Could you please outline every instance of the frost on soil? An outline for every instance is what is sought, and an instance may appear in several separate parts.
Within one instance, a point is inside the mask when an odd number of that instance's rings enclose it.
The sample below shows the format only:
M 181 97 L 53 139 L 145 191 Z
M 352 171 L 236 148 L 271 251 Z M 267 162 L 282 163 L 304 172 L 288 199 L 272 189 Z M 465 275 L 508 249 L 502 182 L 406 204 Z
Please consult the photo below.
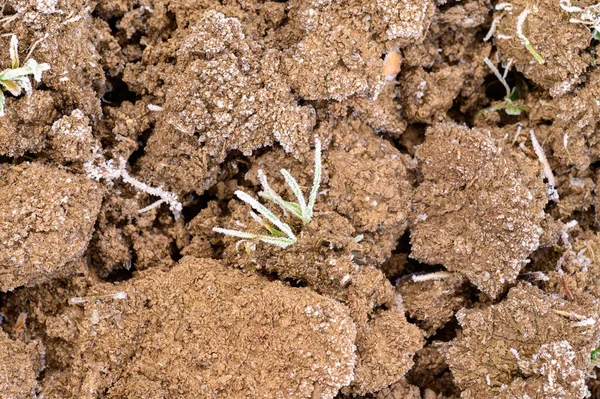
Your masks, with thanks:
M 544 184 L 539 177 L 538 166 L 493 138 L 488 131 L 473 130 L 453 124 L 441 124 L 427 129 L 425 143 L 417 150 L 416 157 L 420 167 L 420 184 L 416 191 L 414 203 L 415 226 L 411 231 L 412 258 L 431 264 L 441 264 L 449 270 L 462 273 L 481 290 L 492 297 L 496 297 L 508 283 L 514 282 L 528 255 L 538 248 L 542 229 L 540 225 L 545 216 L 544 209 L 547 199 Z
M 368 260 L 378 264 L 388 258 L 407 227 L 410 208 L 410 200 L 413 190 L 409 180 L 407 165 L 409 161 L 387 141 L 377 136 L 372 129 L 353 118 L 336 127 L 333 132 L 335 144 L 327 153 L 327 161 L 326 166 L 330 176 L 328 184 L 329 190 L 323 200 L 332 205 L 334 210 L 349 219 L 358 234 L 363 234 L 365 238 L 363 245 L 374 244 L 364 253 Z
M 425 1 L 371 0 L 367 1 L 353 0 L 348 4 L 331 1 L 293 1 L 291 19 L 297 31 L 296 35 L 300 38 L 285 51 L 283 65 L 292 86 L 303 98 L 313 100 L 334 100 L 341 101 L 353 96 L 377 98 L 386 84 L 381 56 L 394 47 L 422 41 L 431 20 L 433 12 L 432 2 Z
M 406 278 L 398 283 L 397 289 L 402 298 L 405 311 L 416 323 L 421 328 L 425 331 L 426 336 L 431 336 L 453 318 L 456 311 L 469 305 L 468 287 L 465 277 L 457 273 L 452 273 L 449 277 L 438 280 L 431 280 L 416 282 L 411 278 Z
M 569 22 L 571 16 L 562 10 L 557 0 L 543 0 L 534 4 L 525 0 L 510 1 L 512 5 L 510 10 L 494 11 L 494 17 L 500 18 L 494 37 L 494 43 L 497 47 L 501 56 L 505 61 L 513 60 L 516 68 L 523 73 L 526 77 L 549 91 L 552 96 L 560 96 L 575 89 L 582 79 L 587 68 L 592 62 L 591 55 L 586 50 L 591 41 L 591 33 L 585 26 Z M 528 51 L 517 33 L 519 18 L 525 11 L 526 17 L 522 25 L 522 33 L 545 61 L 543 64 L 535 60 L 534 56 Z
M 521 284 L 510 290 L 506 299 L 499 304 L 478 310 L 463 309 L 457 313 L 457 318 L 463 329 L 461 334 L 449 344 L 445 355 L 458 385 L 462 390 L 461 397 L 465 399 L 486 398 L 585 398 L 588 391 L 585 382 L 587 369 L 590 363 L 590 353 L 597 343 L 600 333 L 595 325 L 582 325 L 576 320 L 563 314 L 585 315 L 590 310 L 548 295 L 528 284 Z
M 207 12 L 188 29 L 180 33 L 183 37 L 177 56 L 177 62 L 165 83 L 166 94 L 154 133 L 147 145 L 142 168 L 152 175 L 157 175 L 170 186 L 175 186 L 182 190 L 201 192 L 209 187 L 220 163 L 224 161 L 228 152 L 238 150 L 249 156 L 254 150 L 279 142 L 286 150 L 298 157 L 314 142 L 311 131 L 317 119 L 312 106 L 300 106 L 293 97 L 287 84 L 279 72 L 278 52 L 264 49 L 262 42 L 246 35 L 239 20 L 211 10 Z

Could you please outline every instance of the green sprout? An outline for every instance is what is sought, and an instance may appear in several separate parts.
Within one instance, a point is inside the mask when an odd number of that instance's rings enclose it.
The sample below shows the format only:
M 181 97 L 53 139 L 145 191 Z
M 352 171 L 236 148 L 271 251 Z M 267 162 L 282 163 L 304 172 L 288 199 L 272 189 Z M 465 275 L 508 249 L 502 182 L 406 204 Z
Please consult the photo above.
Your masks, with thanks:
M 258 178 L 263 189 L 257 195 L 276 204 L 282 209 L 285 216 L 288 212 L 300 219 L 306 226 L 311 220 L 321 178 L 321 142 L 316 138 L 313 185 L 307 202 L 297 181 L 285 168 L 280 171 L 298 202 L 292 202 L 286 201 L 271 188 L 262 170 L 258 170 Z M 256 212 L 250 211 L 251 217 L 268 231 L 271 235 L 263 235 L 243 231 L 214 227 L 213 231 L 223 234 L 244 239 L 257 240 L 284 248 L 295 243 L 297 238 L 288 224 L 280 220 L 275 214 L 253 197 L 241 190 L 236 190 L 235 194 L 240 200 L 248 204 L 269 222 L 265 222 Z
M 544 64 L 545 62 L 544 58 L 540 55 L 530 42 L 528 38 L 523 34 L 523 26 L 527 17 L 531 12 L 530 10 L 526 9 L 518 16 L 516 29 L 517 35 L 523 44 L 526 48 L 533 56 L 536 61 L 541 64 Z
M 484 61 L 486 64 L 492 71 L 504 87 L 506 91 L 506 95 L 503 101 L 497 104 L 487 108 L 479 112 L 478 116 L 484 113 L 502 110 L 508 115 L 518 116 L 523 112 L 528 110 L 525 106 L 517 104 L 516 102 L 519 98 L 519 91 L 516 86 L 511 90 L 506 80 L 506 75 L 510 68 L 506 67 L 504 75 L 502 75 L 494 64 L 485 56 Z
M 595 349 L 593 349 L 590 355 L 590 360 L 592 364 L 599 365 L 600 363 L 600 346 L 596 346 Z
M 5 97 L 3 91 L 5 90 L 16 96 L 20 96 L 24 90 L 29 96 L 32 92 L 32 85 L 28 75 L 32 75 L 37 82 L 41 82 L 42 72 L 49 70 L 50 66 L 46 63 L 39 63 L 33 59 L 27 59 L 24 65 L 20 67 L 18 52 L 18 40 L 16 36 L 12 35 L 10 43 L 10 49 L 11 67 L 0 72 L 0 116 L 4 116 L 4 109 Z

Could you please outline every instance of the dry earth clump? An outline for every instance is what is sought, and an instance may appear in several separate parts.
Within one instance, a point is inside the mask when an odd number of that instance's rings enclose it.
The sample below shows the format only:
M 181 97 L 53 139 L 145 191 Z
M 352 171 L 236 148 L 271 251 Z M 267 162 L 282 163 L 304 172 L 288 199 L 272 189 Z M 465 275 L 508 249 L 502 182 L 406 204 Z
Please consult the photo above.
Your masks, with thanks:
M 450 321 L 458 310 L 469 305 L 469 287 L 464 276 L 458 273 L 453 273 L 448 277 L 423 281 L 414 281 L 410 278 L 400 281 L 397 285 L 397 289 L 402 298 L 405 311 L 428 336 L 432 335 L 440 328 Z
M 419 329 L 407 322 L 403 314 L 396 310 L 396 293 L 385 276 L 375 265 L 389 257 L 398 240 L 407 227 L 411 188 L 403 156 L 388 143 L 375 136 L 370 128 L 356 120 L 346 126 L 340 126 L 333 133 L 332 149 L 327 152 L 323 168 L 324 185 L 328 187 L 327 196 L 319 196 L 315 209 L 315 214 L 310 223 L 303 225 L 290 217 L 280 216 L 296 230 L 298 241 L 284 249 L 263 242 L 254 243 L 225 236 L 224 261 L 233 266 L 254 269 L 276 274 L 281 279 L 300 282 L 320 293 L 346 304 L 357 327 L 357 364 L 354 381 L 345 391 L 355 394 L 374 392 L 400 379 L 412 365 L 412 354 L 422 346 L 422 334 Z M 284 167 L 297 178 L 301 187 L 310 187 L 312 172 L 280 150 L 275 150 L 258 157 L 245 177 L 254 184 L 258 184 L 258 169 L 263 170 L 268 178 L 270 186 L 288 200 L 293 200 L 285 191 L 282 179 L 274 173 L 279 168 Z M 243 228 L 257 234 L 264 233 L 264 227 L 250 217 L 248 207 L 238 201 L 232 201 L 229 206 L 231 214 L 225 221 L 225 227 L 231 229 Z M 199 220 L 192 222 L 199 227 L 204 223 Z M 383 305 L 389 310 L 376 311 Z
M 62 277 L 74 272 L 77 268 L 74 261 L 83 254 L 90 239 L 95 221 L 100 208 L 103 193 L 99 185 L 83 176 L 74 174 L 56 167 L 35 162 L 16 165 L 9 169 L 0 179 L 0 291 L 8 291 L 20 286 L 38 284 L 53 278 Z
M 399 46 L 422 41 L 430 23 L 434 8 L 430 1 L 409 1 L 401 2 L 396 0 L 374 1 L 351 1 L 347 4 L 330 1 L 311 1 L 292 1 L 290 17 L 292 21 L 294 39 L 298 38 L 284 54 L 283 67 L 291 85 L 302 98 L 309 100 L 333 100 L 342 101 L 354 96 L 376 99 L 386 85 L 386 78 L 382 72 L 381 55 Z
M 422 335 L 418 328 L 412 324 L 407 322 L 403 314 L 396 311 L 385 311 L 374 314 L 368 324 L 357 336 L 357 351 L 359 355 L 355 369 L 355 378 L 351 385 L 344 390 L 356 394 L 365 394 L 369 392 L 377 392 L 399 381 L 413 365 L 412 357 L 423 345 Z
M 51 131 L 50 126 L 54 120 L 55 106 L 52 96 L 45 92 L 34 91 L 31 96 L 26 96 L 19 101 L 19 106 L 10 106 L 10 100 L 5 109 L 6 115 L 0 119 L 0 155 L 11 157 L 16 157 L 21 156 L 28 152 L 35 153 L 43 149 L 46 137 Z
M 0 374 L 0 391 L 5 398 L 26 398 L 36 397 L 40 387 L 37 378 L 44 367 L 44 362 L 45 350 L 41 342 L 37 341 L 32 341 L 28 343 L 12 339 L 5 331 L 0 330 Z
M 494 17 L 499 19 L 494 37 L 494 43 L 505 61 L 512 60 L 517 69 L 538 85 L 548 90 L 553 97 L 558 97 L 573 90 L 581 82 L 586 70 L 592 61 L 592 55 L 586 51 L 591 41 L 591 34 L 588 28 L 581 24 L 569 22 L 575 16 L 565 11 L 560 4 L 567 5 L 569 1 L 562 2 L 546 0 L 533 3 L 521 0 L 501 4 L 508 5 L 494 12 Z M 539 59 L 526 48 L 527 41 L 538 54 Z M 593 5 L 593 1 L 576 2 L 578 6 Z
M 409 159 L 403 155 L 388 142 L 375 135 L 372 129 L 352 118 L 336 128 L 333 133 L 334 144 L 327 154 L 327 168 L 329 176 L 327 196 L 323 199 L 341 215 L 346 216 L 358 234 L 365 236 L 363 245 L 369 245 L 368 250 L 363 251 L 368 262 L 379 265 L 388 258 L 407 227 L 410 210 L 410 199 L 413 191 L 408 172 Z
M 48 63 L 52 68 L 44 74 L 43 83 L 57 105 L 61 103 L 61 109 L 67 116 L 73 109 L 80 109 L 86 116 L 98 120 L 102 115 L 100 98 L 107 89 L 107 76 L 114 76 L 123 69 L 124 63 L 119 45 L 111 33 L 108 22 L 92 17 L 93 3 L 85 0 L 51 1 L 25 0 L 23 1 L 8 1 L 4 8 L 4 15 L 11 17 L 7 25 L 11 33 L 17 36 L 22 60 L 30 50 L 35 61 Z M 16 109 L 16 103 L 26 101 L 23 97 L 18 99 L 8 99 L 7 109 Z M 7 44 L 10 37 L 4 37 Z
M 548 200 L 543 182 L 538 176 L 538 165 L 492 137 L 489 132 L 450 124 L 441 124 L 427 129 L 425 142 L 416 152 L 421 181 L 415 193 L 414 208 L 415 225 L 411 232 L 412 257 L 423 262 L 442 265 L 448 270 L 462 273 L 478 288 L 492 297 L 496 297 L 506 285 L 515 281 L 529 254 L 538 248 L 542 229 L 540 225 L 545 218 L 544 207 Z
M 345 306 L 305 289 L 298 289 L 226 268 L 217 261 L 187 257 L 171 270 L 152 270 L 120 285 L 100 284 L 91 287 L 85 297 L 72 299 L 74 306 L 83 306 L 83 318 L 79 320 L 73 365 L 73 376 L 79 376 L 74 386 L 76 396 L 82 398 L 157 397 L 187 398 L 194 394 L 209 397 L 238 398 L 242 396 L 282 398 L 311 398 L 315 396 L 332 399 L 338 390 L 352 381 L 355 358 L 355 328 Z
M 549 295 L 530 285 L 522 283 L 510 290 L 506 299 L 498 304 L 480 309 L 462 310 L 457 313 L 458 320 L 462 327 L 462 332 L 449 345 L 445 354 L 457 384 L 462 389 L 461 398 L 545 398 L 549 397 L 566 398 L 587 398 L 586 374 L 590 361 L 590 354 L 597 344 L 600 334 L 591 318 L 585 318 L 590 310 Z
M 180 191 L 201 193 L 215 183 L 218 167 L 231 151 L 238 150 L 247 156 L 257 149 L 277 143 L 299 158 L 313 140 L 311 132 L 315 121 L 315 112 L 311 106 L 299 106 L 279 70 L 279 55 L 277 51 L 265 49 L 261 40 L 248 34 L 238 19 L 210 9 L 195 23 L 178 34 L 182 37 L 177 49 L 167 49 L 177 60 L 175 65 L 168 64 L 169 71 L 164 78 L 164 101 L 158 115 L 155 130 L 146 147 L 141 165 L 143 174 Z
M 593 4 L 593 0 L 496 3 L 480 0 L 345 0 L 268 0 L 7 0 L 0 9 L 1 69 L 10 68 L 9 44 L 15 34 L 22 63 L 29 57 L 51 66 L 29 95 L 6 95 L 6 115 L 0 119 L 0 397 L 75 399 L 163 397 L 388 398 L 578 398 L 599 393 L 590 359 L 597 355 L 600 287 L 598 180 L 600 99 L 596 41 L 576 10 Z M 323 174 L 313 218 L 305 224 L 271 207 L 298 237 L 287 249 L 216 234 L 214 226 L 266 234 L 246 204 L 234 199 L 236 189 L 257 196 L 261 168 L 276 192 L 293 201 L 279 170 L 286 167 L 307 194 L 314 177 L 310 162 L 316 137 L 323 143 Z M 183 209 L 175 215 L 165 206 L 149 207 L 157 198 L 114 177 L 98 184 L 87 177 L 109 159 L 144 185 L 168 189 Z M 517 87 L 523 113 L 479 112 L 504 100 L 503 86 L 483 61 L 486 56 L 504 73 L 511 87 Z M 543 176 L 559 193 L 549 203 Z M 441 281 L 424 275 L 443 268 Z M 532 129 L 539 143 L 532 152 Z
M 538 101 L 532 98 L 527 104 L 531 112 L 531 118 L 539 127 L 540 134 L 539 139 L 553 151 L 551 160 L 553 168 L 566 169 L 572 167 L 580 171 L 587 171 L 591 163 L 600 159 L 600 142 L 597 133 L 600 116 L 600 105 L 597 100 L 600 96 L 600 71 L 594 69 L 586 75 L 585 82 L 574 92 L 549 101 Z M 548 124 L 543 121 L 552 121 L 551 126 L 543 126 Z

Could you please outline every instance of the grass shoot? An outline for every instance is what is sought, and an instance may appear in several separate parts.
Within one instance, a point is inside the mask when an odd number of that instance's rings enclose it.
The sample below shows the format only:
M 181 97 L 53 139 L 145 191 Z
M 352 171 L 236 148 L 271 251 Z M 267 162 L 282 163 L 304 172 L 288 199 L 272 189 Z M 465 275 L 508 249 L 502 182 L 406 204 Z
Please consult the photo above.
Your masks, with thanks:
M 316 138 L 313 185 L 307 202 L 297 181 L 285 168 L 280 171 L 298 202 L 287 202 L 271 188 L 262 170 L 258 170 L 258 178 L 263 190 L 258 193 L 259 196 L 279 206 L 285 215 L 289 213 L 302 220 L 303 224 L 308 224 L 313 216 L 313 210 L 321 180 L 322 163 L 321 154 L 321 142 Z M 243 231 L 214 227 L 213 231 L 226 235 L 244 239 L 257 240 L 284 248 L 295 243 L 297 239 L 290 226 L 284 222 L 270 210 L 253 197 L 241 190 L 237 190 L 235 194 L 240 200 L 248 204 L 257 213 L 250 211 L 251 217 L 271 235 L 262 235 Z
M 28 75 L 32 75 L 37 82 L 41 82 L 42 73 L 50 69 L 49 64 L 45 63 L 40 64 L 32 58 L 27 59 L 24 65 L 20 66 L 18 51 L 18 40 L 16 36 L 12 34 L 9 48 L 11 63 L 11 67 L 0 72 L 0 116 L 5 116 L 4 108 L 5 100 L 4 91 L 7 91 L 14 96 L 20 96 L 24 90 L 29 96 L 32 92 L 32 85 Z
M 484 61 L 504 87 L 506 92 L 506 95 L 503 101 L 497 104 L 480 111 L 480 113 L 491 112 L 502 110 L 508 115 L 519 115 L 528 109 L 524 106 L 516 103 L 519 98 L 519 92 L 516 86 L 512 89 L 511 89 L 506 81 L 506 76 L 510 68 L 508 67 L 505 69 L 504 74 L 501 74 L 496 66 L 485 56 Z
M 523 33 L 523 26 L 527 17 L 531 12 L 529 9 L 524 9 L 518 17 L 517 22 L 516 31 L 518 36 L 522 43 L 526 48 L 533 56 L 536 61 L 541 64 L 544 64 L 545 62 L 544 58 L 538 53 L 529 40 Z

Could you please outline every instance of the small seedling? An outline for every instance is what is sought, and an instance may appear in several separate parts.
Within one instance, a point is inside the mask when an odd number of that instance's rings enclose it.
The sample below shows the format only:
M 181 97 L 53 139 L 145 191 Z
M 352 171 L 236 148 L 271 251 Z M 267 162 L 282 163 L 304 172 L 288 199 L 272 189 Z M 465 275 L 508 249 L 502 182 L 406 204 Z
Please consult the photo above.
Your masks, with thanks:
M 362 234 L 360 234 L 353 238 L 353 240 L 354 242 L 359 243 L 364 239 L 364 235 Z
M 278 205 L 282 210 L 285 216 L 288 212 L 302 220 L 303 224 L 307 224 L 311 221 L 317 194 L 321 179 L 321 142 L 316 139 L 313 185 L 307 203 L 296 179 L 284 168 L 280 171 L 298 202 L 296 203 L 286 201 L 271 188 L 262 170 L 258 170 L 258 178 L 264 190 L 259 192 L 259 196 Z M 254 198 L 241 190 L 237 190 L 235 194 L 239 199 L 248 204 L 269 222 L 265 222 L 258 214 L 250 211 L 251 217 L 268 231 L 271 235 L 262 235 L 243 231 L 214 227 L 213 231 L 223 234 L 244 239 L 257 240 L 284 248 L 295 243 L 297 239 L 289 225 L 279 219 L 275 214 Z
M 49 64 L 45 63 L 40 64 L 32 58 L 26 60 L 25 64 L 21 67 L 19 66 L 18 45 L 18 40 L 16 36 L 12 34 L 10 45 L 11 68 L 6 69 L 0 73 L 0 116 L 4 116 L 4 109 L 5 97 L 3 91 L 5 90 L 16 96 L 21 95 L 23 90 L 29 95 L 32 93 L 32 85 L 28 75 L 32 75 L 37 82 L 41 82 L 42 72 L 49 70 L 50 68 Z
M 488 112 L 493 112 L 503 110 L 508 115 L 512 115 L 517 116 L 528 109 L 524 106 L 520 105 L 515 102 L 519 99 L 519 91 L 516 86 L 511 90 L 506 80 L 506 75 L 510 68 L 506 68 L 503 76 L 493 63 L 485 56 L 484 61 L 486 64 L 492 71 L 504 87 L 506 91 L 506 95 L 503 101 L 497 104 L 487 108 L 479 112 L 478 115 Z
M 544 59 L 536 50 L 530 42 L 528 38 L 523 34 L 523 26 L 527 17 L 531 12 L 529 9 L 526 9 L 518 16 L 516 29 L 517 35 L 523 44 L 526 48 L 533 56 L 538 63 L 542 64 L 546 63 Z

